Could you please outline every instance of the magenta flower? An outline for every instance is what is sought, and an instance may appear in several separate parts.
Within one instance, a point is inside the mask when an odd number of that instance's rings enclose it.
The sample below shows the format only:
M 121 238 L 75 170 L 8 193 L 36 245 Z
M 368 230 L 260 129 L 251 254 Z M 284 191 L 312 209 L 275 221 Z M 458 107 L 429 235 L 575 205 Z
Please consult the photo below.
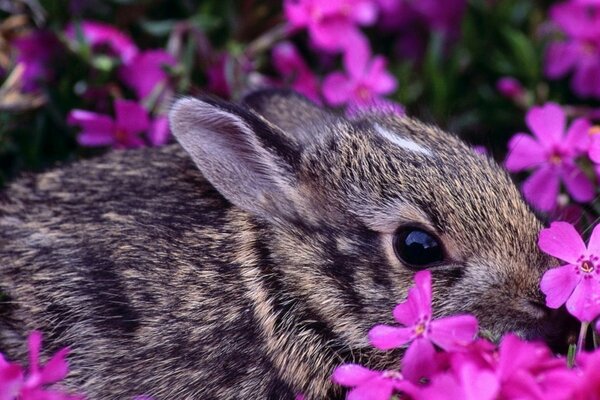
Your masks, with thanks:
M 123 66 L 120 70 L 120 77 L 126 85 L 133 89 L 136 93 L 138 98 L 142 100 L 153 94 L 160 95 L 168 85 L 168 75 L 165 71 L 165 67 L 172 67 L 176 65 L 177 61 L 171 54 L 163 50 L 151 50 L 138 53 L 132 58 L 131 62 Z M 160 93 L 154 93 L 158 85 L 162 85 L 158 89 Z
M 401 373 L 397 371 L 374 371 L 357 364 L 346 364 L 336 368 L 332 376 L 332 380 L 336 383 L 343 386 L 352 388 L 347 396 L 346 400 L 389 400 L 393 394 L 398 394 L 402 393 L 410 395 L 417 393 L 417 388 L 403 377 Z
M 138 48 L 130 37 L 111 25 L 93 21 L 83 21 L 80 25 L 82 35 L 85 40 L 95 49 L 105 46 L 109 48 L 111 52 L 125 63 L 131 62 L 138 53 Z M 78 35 L 76 26 L 72 24 L 67 27 L 65 33 L 68 38 L 73 41 L 77 39 Z
M 573 384 L 575 376 L 572 370 L 566 368 L 566 359 L 555 357 L 544 344 L 524 341 L 512 334 L 504 335 L 500 344 L 495 368 L 497 376 L 501 384 L 499 399 L 545 399 L 566 400 L 572 398 Z
M 53 78 L 56 65 L 53 65 L 58 58 L 61 47 L 60 42 L 53 32 L 43 30 L 39 30 L 16 38 L 12 43 L 17 51 L 17 55 L 16 62 L 24 65 L 25 69 L 22 77 L 23 83 L 22 87 L 24 91 L 32 91 L 37 89 L 40 83 Z
M 523 87 L 519 81 L 512 77 L 502 77 L 497 81 L 496 87 L 499 93 L 503 96 L 513 100 L 517 100 L 523 97 L 525 91 Z
M 545 73 L 550 78 L 560 78 L 573 71 L 571 86 L 574 92 L 583 97 L 593 97 L 600 98 L 600 4 L 583 4 L 571 1 L 553 5 L 550 11 L 551 19 L 565 35 L 565 40 L 552 42 L 548 47 L 546 52 Z
M 319 92 L 317 79 L 303 59 L 298 51 L 291 42 L 285 41 L 279 44 L 273 49 L 272 56 L 273 64 L 275 68 L 284 79 L 289 83 L 291 87 L 300 93 L 313 100 L 319 102 Z
M 83 129 L 77 139 L 80 145 L 88 147 L 107 146 L 112 146 L 116 148 L 135 148 L 144 146 L 144 140 L 138 135 L 148 130 L 150 126 L 150 122 L 147 111 L 141 106 L 133 101 L 119 99 L 115 101 L 115 113 L 116 117 L 114 119 L 110 116 L 78 109 L 70 111 L 67 122 L 71 125 L 78 125 Z
M 337 51 L 350 49 L 358 41 L 363 41 L 364 37 L 356 25 L 370 25 L 375 22 L 377 14 L 377 7 L 373 0 L 285 0 L 284 5 L 285 15 L 292 29 L 307 28 L 312 41 L 318 48 L 329 51 Z
M 415 276 L 415 285 L 409 291 L 406 301 L 397 305 L 393 311 L 394 318 L 405 327 L 400 327 L 384 325 L 377 325 L 369 331 L 369 339 L 372 345 L 382 350 L 386 350 L 403 346 L 410 343 L 402 361 L 404 375 L 409 379 L 415 381 L 434 366 L 433 360 L 435 355 L 434 344 L 445 350 L 452 350 L 466 345 L 474 340 L 478 327 L 475 317 L 468 315 L 460 315 L 432 320 L 431 293 L 431 273 L 427 271 L 419 271 Z
M 580 236 L 571 224 L 563 222 L 553 222 L 550 228 L 541 231 L 538 244 L 541 250 L 568 263 L 566 265 L 548 270 L 543 276 L 540 284 L 542 291 L 546 296 L 546 305 L 551 308 L 558 308 L 566 303 L 567 310 L 581 321 L 588 322 L 592 321 L 600 312 L 600 225 L 596 226 L 593 231 L 587 249 Z
M 340 105 L 348 103 L 354 103 L 358 106 L 363 105 L 369 105 L 374 103 L 383 95 L 391 93 L 396 89 L 397 83 L 395 79 L 390 73 L 386 71 L 386 59 L 382 56 L 377 56 L 372 59 L 368 46 L 361 49 L 358 48 L 345 54 L 344 61 L 344 66 L 346 70 L 346 74 L 339 72 L 335 72 L 327 76 L 323 84 L 323 94 L 328 103 L 332 105 Z
M 513 173 L 534 167 L 535 171 L 524 183 L 522 188 L 525 198 L 542 211 L 553 211 L 556 207 L 560 183 L 563 182 L 567 190 L 576 201 L 587 202 L 593 199 L 595 191 L 593 184 L 575 163 L 575 159 L 584 153 L 589 143 L 589 122 L 584 119 L 578 119 L 573 122 L 565 134 L 566 117 L 560 106 L 553 103 L 548 103 L 543 106 L 534 107 L 529 110 L 526 116 L 526 123 L 533 133 L 535 137 L 522 133 L 518 133 L 509 141 L 509 153 L 505 162 L 505 167 Z
M 29 369 L 28 374 L 24 376 L 22 369 L 18 364 L 12 364 L 8 362 L 0 355 L 0 400 L 82 400 L 82 396 L 68 394 L 52 388 L 52 385 L 64 379 L 68 372 L 68 363 L 66 359 L 69 349 L 65 348 L 57 352 L 44 366 L 40 365 L 39 358 L 42 339 L 41 332 L 33 331 L 28 338 L 29 358 Z

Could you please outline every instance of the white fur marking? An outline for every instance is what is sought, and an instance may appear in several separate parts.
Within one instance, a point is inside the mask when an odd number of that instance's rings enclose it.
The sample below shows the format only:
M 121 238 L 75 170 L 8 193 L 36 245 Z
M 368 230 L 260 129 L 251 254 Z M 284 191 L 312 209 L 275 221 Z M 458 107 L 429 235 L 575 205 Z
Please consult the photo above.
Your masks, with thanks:
M 388 130 L 375 122 L 374 126 L 376 131 L 383 137 L 389 141 L 409 151 L 420 153 L 426 155 L 431 156 L 433 155 L 431 151 L 425 147 L 421 145 L 410 140 L 404 138 Z

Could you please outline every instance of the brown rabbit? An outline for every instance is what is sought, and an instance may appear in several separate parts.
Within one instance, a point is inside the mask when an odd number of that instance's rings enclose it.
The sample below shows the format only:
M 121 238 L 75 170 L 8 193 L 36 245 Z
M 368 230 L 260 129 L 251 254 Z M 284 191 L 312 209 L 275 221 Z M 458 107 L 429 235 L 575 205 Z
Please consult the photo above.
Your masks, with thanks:
M 0 350 L 13 360 L 26 360 L 25 337 L 33 329 L 44 331 L 48 353 L 64 346 L 71 346 L 69 386 L 93 399 L 125 399 L 143 393 L 158 399 L 290 399 L 303 392 L 307 399 L 341 398 L 344 392 L 329 380 L 334 367 L 353 360 L 374 367 L 396 368 L 398 354 L 373 350 L 367 340 L 367 332 L 376 323 L 393 323 L 391 309 L 405 297 L 415 271 L 427 268 L 432 271 L 436 314 L 474 313 L 484 331 L 494 336 L 513 330 L 527 337 L 539 336 L 548 314 L 538 287 L 540 276 L 554 262 L 538 250 L 536 242 L 541 225 L 506 174 L 491 158 L 477 154 L 455 137 L 411 118 L 376 112 L 346 120 L 294 94 L 281 91 L 261 91 L 248 96 L 243 107 L 215 100 L 180 99 L 170 113 L 172 131 L 180 145 L 113 153 L 38 175 L 22 177 L 0 194 L 0 292 L 5 293 L 0 308 Z

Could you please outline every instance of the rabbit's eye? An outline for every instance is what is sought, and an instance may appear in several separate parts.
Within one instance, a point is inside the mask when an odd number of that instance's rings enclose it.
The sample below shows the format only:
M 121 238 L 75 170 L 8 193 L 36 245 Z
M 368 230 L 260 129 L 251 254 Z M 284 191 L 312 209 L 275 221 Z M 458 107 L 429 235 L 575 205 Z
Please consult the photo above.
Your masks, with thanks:
M 442 262 L 444 258 L 444 254 L 442 246 L 438 240 L 432 235 L 423 230 L 413 227 L 398 229 L 394 238 L 394 246 L 396 254 L 400 259 L 410 266 L 416 268 L 424 268 Z

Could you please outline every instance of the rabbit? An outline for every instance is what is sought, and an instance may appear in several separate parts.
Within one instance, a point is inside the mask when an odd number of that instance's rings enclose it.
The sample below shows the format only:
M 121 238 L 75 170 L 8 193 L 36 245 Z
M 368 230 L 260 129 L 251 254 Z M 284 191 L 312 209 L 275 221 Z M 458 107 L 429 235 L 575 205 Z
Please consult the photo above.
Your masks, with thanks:
M 379 323 L 394 324 L 391 309 L 405 299 L 417 270 L 429 269 L 433 278 L 433 307 L 435 316 L 470 313 L 478 318 L 482 332 L 495 338 L 511 330 L 526 338 L 543 337 L 550 315 L 539 287 L 540 276 L 556 262 L 538 249 L 537 240 L 542 223 L 526 203 L 506 172 L 489 156 L 478 154 L 459 138 L 418 120 L 380 110 L 365 111 L 349 119 L 286 90 L 264 90 L 250 93 L 239 105 L 212 98 L 180 98 L 170 111 L 170 128 L 178 143 L 159 148 L 112 152 L 42 173 L 22 176 L 0 193 L 0 351 L 13 360 L 26 361 L 25 338 L 32 329 L 44 331 L 47 355 L 64 346 L 70 346 L 70 373 L 64 384 L 91 399 L 126 399 L 142 393 L 157 399 L 292 399 L 300 393 L 307 399 L 342 399 L 345 392 L 329 378 L 339 364 L 356 361 L 372 368 L 397 368 L 399 352 L 375 350 L 368 342 L 368 329 Z

